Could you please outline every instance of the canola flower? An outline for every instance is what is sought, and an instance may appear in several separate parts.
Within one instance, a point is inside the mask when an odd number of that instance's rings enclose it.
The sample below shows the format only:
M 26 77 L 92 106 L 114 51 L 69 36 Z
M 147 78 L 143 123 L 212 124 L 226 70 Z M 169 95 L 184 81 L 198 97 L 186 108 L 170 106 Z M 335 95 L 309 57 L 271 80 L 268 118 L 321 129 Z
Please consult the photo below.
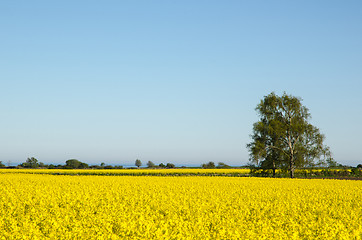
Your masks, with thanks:
M 161 169 L 154 169 L 143 168 L 139 169 L 0 169 L 0 173 L 17 173 L 40 174 L 68 175 L 137 175 L 153 175 L 157 176 L 178 175 L 223 175 L 227 176 L 238 175 L 244 175 L 250 173 L 250 169 L 203 169 L 197 168 L 193 169 L 187 168 Z
M 362 181 L 306 179 L 286 179 L 182 176 L 176 177 L 142 176 L 77 176 L 12 173 L 0 174 L 0 239 L 362 239 Z
M 250 169 L 240 169 L 236 168 L 226 169 L 206 169 L 196 168 L 192 169 L 188 168 L 162 169 L 154 169 L 142 168 L 140 169 L 0 169 L 0 174 L 7 173 L 16 173 L 39 174 L 68 175 L 117 175 L 121 176 L 124 175 L 137 176 L 141 175 L 164 176 L 180 176 L 184 175 L 189 176 L 189 175 L 208 176 L 250 176 Z M 295 173 L 316 173 L 321 172 L 325 169 L 296 169 Z M 337 172 L 341 171 L 346 171 L 351 172 L 351 169 L 332 169 Z M 260 173 L 264 170 L 260 169 L 255 171 L 256 173 Z M 282 171 L 278 168 L 276 171 L 278 173 Z

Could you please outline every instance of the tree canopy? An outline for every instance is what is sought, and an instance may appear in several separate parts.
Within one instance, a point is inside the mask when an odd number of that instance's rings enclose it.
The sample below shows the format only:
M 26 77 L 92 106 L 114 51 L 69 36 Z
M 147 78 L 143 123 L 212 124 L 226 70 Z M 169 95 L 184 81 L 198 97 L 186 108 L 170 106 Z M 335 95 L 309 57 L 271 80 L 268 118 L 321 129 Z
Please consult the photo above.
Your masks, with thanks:
M 148 169 L 149 168 L 153 168 L 157 166 L 151 161 L 148 161 L 147 164 Z
M 76 159 L 70 159 L 66 161 L 66 165 L 65 166 L 66 168 L 77 169 L 82 169 L 87 168 L 89 167 L 87 163 L 84 163 Z
M 37 168 L 39 167 L 39 163 L 37 159 L 33 157 L 29 158 L 27 158 L 26 162 L 22 163 L 21 166 L 25 168 Z
M 329 148 L 323 144 L 325 137 L 316 127 L 309 123 L 311 116 L 308 109 L 302 105 L 301 99 L 285 93 L 281 96 L 278 96 L 273 92 L 263 98 L 257 106 L 256 110 L 260 118 L 253 126 L 252 141 L 247 146 L 249 150 L 251 161 L 264 168 L 273 169 L 273 176 L 276 168 L 288 168 L 290 172 L 290 177 L 294 178 L 294 171 L 296 167 L 305 167 L 330 164 L 334 164 Z
M 214 169 L 215 167 L 215 163 L 211 161 L 205 164 L 202 164 L 201 167 L 205 169 Z
M 141 160 L 137 159 L 136 158 L 135 165 L 139 168 L 141 165 L 142 167 L 142 163 Z

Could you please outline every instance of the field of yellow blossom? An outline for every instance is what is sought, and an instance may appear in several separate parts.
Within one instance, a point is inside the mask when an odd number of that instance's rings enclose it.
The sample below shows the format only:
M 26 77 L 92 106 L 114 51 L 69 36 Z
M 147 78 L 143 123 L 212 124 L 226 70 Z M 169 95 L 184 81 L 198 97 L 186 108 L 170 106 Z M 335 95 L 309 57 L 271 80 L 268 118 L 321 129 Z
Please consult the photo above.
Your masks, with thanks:
M 178 176 L 182 175 L 189 176 L 197 175 L 198 176 L 242 176 L 249 175 L 251 169 L 215 169 L 187 168 L 155 169 L 141 168 L 139 169 L 75 169 L 0 169 L 0 173 L 15 173 L 38 174 L 67 175 L 101 175 L 108 176 L 112 175 L 117 176 L 168 176 Z
M 193 176 L 123 176 L 26 174 L 22 172 L 2 171 L 0 175 L 0 239 L 362 239 L 362 181 L 307 179 L 276 179 L 268 178 Z

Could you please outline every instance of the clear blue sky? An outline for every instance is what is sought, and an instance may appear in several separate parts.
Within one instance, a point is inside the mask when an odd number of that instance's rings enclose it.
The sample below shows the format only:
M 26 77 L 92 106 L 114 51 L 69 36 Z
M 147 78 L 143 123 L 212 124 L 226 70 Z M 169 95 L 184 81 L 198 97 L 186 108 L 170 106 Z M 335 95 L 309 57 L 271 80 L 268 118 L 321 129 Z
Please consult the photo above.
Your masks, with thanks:
M 340 163 L 354 165 L 362 162 L 362 1 L 125 1 L 6 1 L 0 1 L 0 119 L 1 126 L 0 143 L 0 160 L 4 162 L 20 163 L 33 156 L 45 163 L 64 163 L 67 159 L 75 158 L 93 165 L 103 162 L 109 164 L 132 165 L 137 157 L 145 163 L 150 160 L 157 164 L 171 162 L 177 165 L 198 165 L 210 161 L 241 165 L 248 162 L 248 152 L 245 146 L 250 140 L 252 125 L 258 118 L 254 108 L 263 97 L 273 91 L 280 95 L 284 92 L 301 97 L 312 114 L 312 123 L 323 132 L 336 160 Z

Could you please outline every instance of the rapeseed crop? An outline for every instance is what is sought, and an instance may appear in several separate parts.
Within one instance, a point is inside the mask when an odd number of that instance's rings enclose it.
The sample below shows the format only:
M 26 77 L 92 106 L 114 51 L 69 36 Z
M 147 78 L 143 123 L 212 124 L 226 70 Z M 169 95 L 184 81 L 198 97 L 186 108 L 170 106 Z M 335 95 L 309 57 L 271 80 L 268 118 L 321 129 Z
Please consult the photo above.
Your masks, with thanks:
M 325 180 L 309 179 L 286 179 L 182 176 L 176 177 L 141 176 L 79 176 L 0 173 L 0 238 L 5 239 L 362 239 L 362 181 Z
M 134 176 L 145 175 L 164 176 L 169 175 L 173 176 L 184 175 L 223 175 L 227 176 L 240 175 L 246 175 L 250 173 L 250 169 L 203 169 L 197 168 L 193 169 L 185 168 L 163 169 L 154 169 L 142 168 L 140 169 L 115 169 L 111 170 L 107 169 L 0 169 L 0 173 L 16 173 L 39 174 L 43 174 L 66 175 L 129 175 Z

